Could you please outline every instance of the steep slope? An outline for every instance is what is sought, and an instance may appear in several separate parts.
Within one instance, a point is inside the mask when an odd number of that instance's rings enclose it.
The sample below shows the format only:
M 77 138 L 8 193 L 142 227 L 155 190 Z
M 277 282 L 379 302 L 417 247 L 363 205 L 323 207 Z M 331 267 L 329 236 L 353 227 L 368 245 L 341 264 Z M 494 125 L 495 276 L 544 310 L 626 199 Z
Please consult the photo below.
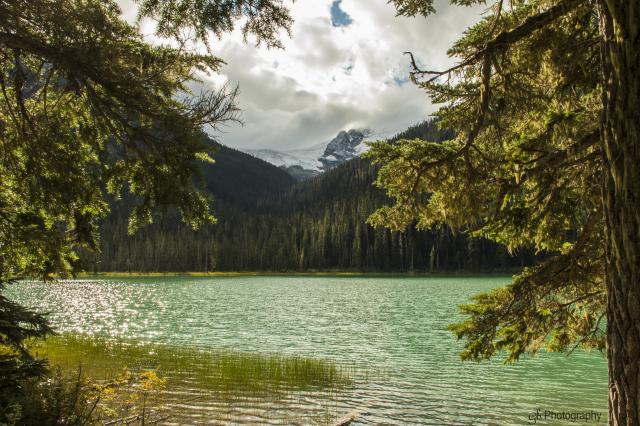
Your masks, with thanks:
M 207 191 L 217 200 L 242 208 L 251 208 L 256 205 L 256 201 L 267 198 L 273 194 L 281 192 L 293 185 L 295 181 L 289 174 L 267 162 L 245 153 L 216 143 L 217 151 L 214 156 L 216 163 L 203 168 L 203 174 Z
M 228 218 L 233 218 L 238 213 L 247 214 L 258 211 L 261 203 L 289 189 L 296 182 L 290 175 L 271 164 L 247 154 L 219 144 L 214 144 L 217 150 L 214 156 L 216 164 L 204 164 L 202 172 L 204 186 L 212 198 L 212 209 L 219 222 L 216 226 L 207 226 L 196 232 L 182 224 L 178 214 L 173 209 L 156 215 L 153 224 L 144 228 L 132 236 L 127 235 L 127 223 L 133 200 L 127 196 L 113 205 L 111 212 L 103 222 L 101 228 L 101 254 L 81 253 L 87 269 L 95 271 L 170 271 L 209 270 L 211 258 L 209 252 L 212 243 L 211 239 L 216 230 L 226 229 L 229 224 Z

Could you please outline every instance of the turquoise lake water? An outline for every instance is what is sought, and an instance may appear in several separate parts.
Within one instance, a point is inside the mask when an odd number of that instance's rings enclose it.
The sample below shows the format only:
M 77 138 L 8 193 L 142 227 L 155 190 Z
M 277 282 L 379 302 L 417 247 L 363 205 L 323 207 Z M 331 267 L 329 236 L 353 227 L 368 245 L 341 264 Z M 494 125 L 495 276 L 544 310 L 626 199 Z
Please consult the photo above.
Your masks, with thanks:
M 583 424 L 544 418 L 544 411 L 575 413 L 593 412 L 601 415 L 599 424 L 606 424 L 607 394 L 607 360 L 599 353 L 576 352 L 570 356 L 543 353 L 507 367 L 498 360 L 483 363 L 461 362 L 458 354 L 463 347 L 447 329 L 447 325 L 461 318 L 456 307 L 477 293 L 509 283 L 509 277 L 361 277 L 251 276 L 247 277 L 192 277 L 106 278 L 78 280 L 55 283 L 22 282 L 10 287 L 8 295 L 23 304 L 47 312 L 58 331 L 85 333 L 115 338 L 123 337 L 161 343 L 294 355 L 332 360 L 339 364 L 354 365 L 379 372 L 341 392 L 307 392 L 288 396 L 280 401 L 246 400 L 232 407 L 204 398 L 183 408 L 190 417 L 177 423 L 306 424 L 316 422 L 319 414 L 327 410 L 338 415 L 353 411 L 360 412 L 356 424 L 469 424 L 510 425 L 531 424 L 537 409 L 541 412 L 536 424 Z

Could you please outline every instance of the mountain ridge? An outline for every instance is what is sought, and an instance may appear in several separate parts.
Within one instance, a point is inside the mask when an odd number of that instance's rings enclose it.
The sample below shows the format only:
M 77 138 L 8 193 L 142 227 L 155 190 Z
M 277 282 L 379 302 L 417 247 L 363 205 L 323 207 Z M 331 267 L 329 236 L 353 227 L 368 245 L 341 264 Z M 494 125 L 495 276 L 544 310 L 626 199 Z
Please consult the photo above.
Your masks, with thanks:
M 308 148 L 303 148 L 286 150 L 270 149 L 241 149 L 241 151 L 268 162 L 280 168 L 299 181 L 310 179 L 359 156 L 369 148 L 365 143 L 365 139 L 372 134 L 368 129 L 341 130 L 331 141 L 314 145 Z

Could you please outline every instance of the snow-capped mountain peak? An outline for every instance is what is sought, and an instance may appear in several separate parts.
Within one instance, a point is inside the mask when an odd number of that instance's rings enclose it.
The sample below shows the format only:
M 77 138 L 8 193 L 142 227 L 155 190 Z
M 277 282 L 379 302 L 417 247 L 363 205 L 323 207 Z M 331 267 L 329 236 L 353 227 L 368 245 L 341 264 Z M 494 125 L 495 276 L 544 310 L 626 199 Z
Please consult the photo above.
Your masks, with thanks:
M 364 140 L 372 134 L 369 130 L 360 130 L 352 129 L 347 131 L 340 131 L 336 137 L 329 142 L 318 144 L 308 148 L 288 150 L 258 149 L 248 149 L 242 150 L 245 152 L 279 167 L 286 171 L 297 179 L 302 180 L 310 178 L 335 167 L 360 155 L 369 149 Z
M 365 138 L 370 132 L 352 129 L 348 131 L 342 131 L 327 145 L 323 155 L 319 159 L 323 166 L 323 171 L 329 170 L 347 161 L 359 156 L 358 147 L 362 146 Z
M 245 152 L 279 167 L 285 168 L 293 166 L 300 166 L 306 169 L 318 171 L 318 173 L 322 171 L 322 164 L 318 159 L 322 151 L 317 149 L 305 149 L 286 151 L 282 151 L 270 149 L 246 149 Z

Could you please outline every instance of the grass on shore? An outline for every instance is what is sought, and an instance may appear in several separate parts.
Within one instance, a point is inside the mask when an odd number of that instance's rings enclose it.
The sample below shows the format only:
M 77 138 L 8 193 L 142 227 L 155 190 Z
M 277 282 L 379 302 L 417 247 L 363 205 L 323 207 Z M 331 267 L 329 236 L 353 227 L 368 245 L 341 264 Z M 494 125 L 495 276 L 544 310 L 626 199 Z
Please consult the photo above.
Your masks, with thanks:
M 118 376 L 125 368 L 131 371 L 155 370 L 158 375 L 166 379 L 168 387 L 185 387 L 237 395 L 271 395 L 289 391 L 318 389 L 327 390 L 338 389 L 354 385 L 356 368 L 340 366 L 328 360 L 291 356 L 240 352 L 229 350 L 206 350 L 190 347 L 154 344 L 125 340 L 113 340 L 73 334 L 64 334 L 34 342 L 31 351 L 39 357 L 46 357 L 51 365 L 60 367 L 64 371 L 72 371 L 81 366 L 83 373 L 94 380 L 110 380 Z

